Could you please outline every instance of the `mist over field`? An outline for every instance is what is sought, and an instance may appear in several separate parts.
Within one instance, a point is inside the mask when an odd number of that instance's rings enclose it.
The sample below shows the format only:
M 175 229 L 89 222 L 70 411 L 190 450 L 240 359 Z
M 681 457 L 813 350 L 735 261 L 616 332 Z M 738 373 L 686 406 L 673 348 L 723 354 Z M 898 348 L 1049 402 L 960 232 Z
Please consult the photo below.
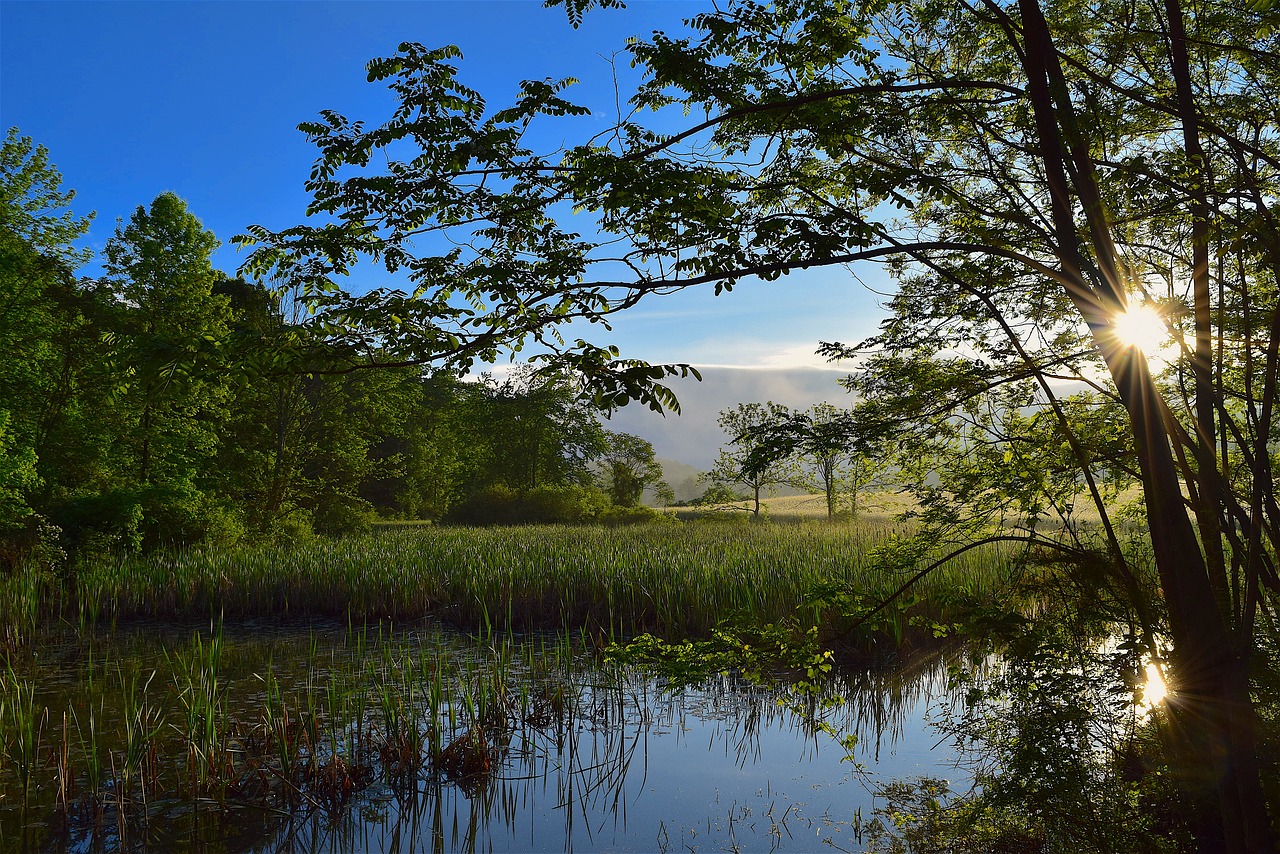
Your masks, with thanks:
M 650 441 L 659 457 L 680 462 L 702 470 L 709 469 L 726 437 L 716 421 L 720 411 L 742 403 L 774 401 L 796 409 L 804 409 L 822 401 L 846 407 L 851 403 L 849 394 L 836 383 L 848 373 L 840 369 L 796 368 L 750 368 L 700 367 L 703 379 L 699 382 L 691 378 L 673 380 L 668 383 L 680 400 L 681 412 L 661 415 L 635 404 L 618 409 L 606 423 L 607 429 L 639 435 Z

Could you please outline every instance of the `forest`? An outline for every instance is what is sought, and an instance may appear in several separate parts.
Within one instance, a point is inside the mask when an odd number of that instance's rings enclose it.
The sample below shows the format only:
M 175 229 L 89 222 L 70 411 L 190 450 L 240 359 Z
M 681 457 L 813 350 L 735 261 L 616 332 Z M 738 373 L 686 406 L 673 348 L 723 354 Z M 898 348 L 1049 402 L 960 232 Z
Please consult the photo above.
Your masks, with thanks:
M 642 78 L 606 131 L 555 147 L 533 132 L 591 112 L 573 100 L 573 80 L 529 80 L 500 108 L 469 86 L 460 50 L 408 41 L 366 68 L 395 104 L 372 118 L 327 110 L 298 128 L 317 149 L 297 226 L 248 225 L 230 240 L 249 253 L 233 276 L 211 268 L 215 240 L 178 196 L 163 193 L 116 228 L 97 279 L 77 278 L 86 223 L 44 149 L 12 129 L 4 142 L 0 316 L 0 516 L 10 648 L 24 649 L 54 617 L 81 629 L 119 620 L 312 613 L 357 622 L 432 617 L 520 649 L 524 631 L 579 630 L 562 654 L 692 682 L 725 676 L 774 685 L 811 728 L 855 748 L 818 714 L 833 679 L 909 673 L 910 653 L 935 652 L 955 701 L 943 729 L 958 748 L 985 757 L 966 793 L 929 778 L 878 787 L 875 832 L 864 839 L 861 813 L 844 839 L 885 851 L 1273 851 L 1280 834 L 1280 504 L 1276 499 L 1280 326 L 1280 10 L 1271 2 L 961 2 L 730 1 L 624 46 Z M 603 428 L 601 417 L 622 404 L 678 412 L 669 380 L 699 376 L 695 365 L 629 359 L 607 340 L 612 317 L 677 291 L 705 287 L 728 302 L 742 282 L 880 263 L 895 280 L 879 332 L 867 340 L 815 345 L 846 366 L 850 406 L 799 411 L 752 402 L 721 413 L 727 446 L 707 479 L 707 502 L 735 510 L 686 524 L 641 506 L 646 487 L 670 496 L 647 441 Z M 514 732 L 567 721 L 591 679 L 561 694 L 514 693 L 506 674 L 522 653 L 501 652 L 493 680 L 434 675 L 428 706 L 414 706 L 416 664 L 385 664 L 405 688 L 371 725 L 366 673 L 330 690 L 331 751 L 286 738 L 272 699 L 259 726 L 296 750 L 244 766 L 230 724 L 188 759 L 189 791 L 328 798 L 406 773 L 440 781 L 492 779 Z M 829 519 L 860 516 L 858 496 L 890 472 L 899 516 L 791 529 L 763 524 L 761 496 L 781 482 L 821 492 Z M 3 743 L 24 787 L 40 765 L 33 687 L 10 671 L 20 722 Z M 157 769 L 112 802 L 123 835 L 167 777 Z M 577 28 L 590 15 L 627 14 L 618 0 L 548 0 Z M 636 521 L 637 529 L 540 527 L 499 532 L 468 525 Z M 444 522 L 380 537 L 368 533 L 377 518 Z M 174 682 L 192 721 L 197 680 L 194 663 Z M 370 265 L 399 277 L 402 287 L 358 285 Z M 498 376 L 475 373 L 518 352 L 528 365 Z M 194 654 L 209 687 L 217 668 L 199 637 Z
M 257 539 L 366 531 L 375 518 L 472 521 L 563 522 L 639 513 L 640 493 L 662 477 L 647 441 L 605 430 L 595 407 L 565 374 L 521 370 L 468 383 L 454 373 L 406 367 L 357 372 L 344 365 L 309 372 L 296 358 L 323 358 L 321 332 L 297 322 L 304 308 L 260 283 L 229 277 L 209 263 L 217 240 L 177 196 L 164 194 L 137 210 L 109 242 L 101 279 L 76 278 L 74 266 L 88 259 L 72 245 L 89 224 L 66 209 L 73 197 L 43 149 L 11 128 L 4 144 L 5 253 L 0 382 L 5 459 L 3 555 L 10 570 L 40 549 L 61 551 L 74 558 Z

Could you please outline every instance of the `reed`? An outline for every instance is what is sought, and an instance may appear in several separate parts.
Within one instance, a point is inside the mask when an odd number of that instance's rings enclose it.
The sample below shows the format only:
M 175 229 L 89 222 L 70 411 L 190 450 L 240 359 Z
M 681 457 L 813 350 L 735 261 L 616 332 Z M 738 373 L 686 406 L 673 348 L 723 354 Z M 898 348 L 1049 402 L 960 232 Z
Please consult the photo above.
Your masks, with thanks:
M 127 799 L 131 798 L 136 785 L 139 791 L 143 820 L 146 820 L 148 795 L 158 786 L 159 769 L 156 742 L 165 725 L 165 714 L 154 705 L 148 692 L 157 673 L 153 669 L 143 681 L 137 674 L 127 675 L 122 667 L 118 667 L 122 698 L 122 748 L 119 754 L 117 788 L 120 814 L 124 815 Z
M 190 791 L 195 795 L 212 791 L 220 791 L 229 759 L 224 754 L 224 723 L 226 719 L 224 688 L 219 678 L 219 668 L 222 652 L 222 626 L 218 624 L 207 642 L 197 632 L 193 637 L 190 649 L 187 653 L 166 654 L 173 673 L 174 684 L 182 705 L 183 717 L 180 731 L 187 748 L 187 770 Z
M 61 577 L 49 571 L 24 565 L 15 571 L 0 573 L 0 654 L 6 655 L 29 645 L 39 637 L 42 629 L 59 621 L 68 601 L 68 591 Z
M 241 662 L 239 641 L 225 643 L 221 625 L 139 666 L 122 665 L 113 638 L 94 637 L 89 663 L 78 668 L 79 687 L 51 712 L 64 722 L 39 738 L 26 726 L 26 776 L 35 808 L 65 822 L 61 833 L 90 849 L 151 838 L 159 826 L 156 817 L 240 810 L 252 803 L 279 815 L 304 818 L 314 812 L 336 821 L 379 780 L 397 797 L 411 799 L 425 786 L 452 786 L 485 803 L 512 785 L 511 760 L 531 761 L 574 777 L 573 794 L 604 799 L 624 776 L 629 756 L 623 746 L 600 757 L 575 754 L 578 733 L 621 730 L 628 708 L 650 704 L 636 697 L 634 677 L 601 666 L 595 648 L 600 639 L 585 629 L 520 637 L 502 630 L 440 645 L 422 644 L 415 634 L 353 628 L 342 641 L 316 635 L 298 640 L 283 672 L 271 661 Z M 3 676 L 5 763 L 20 744 L 13 697 L 21 697 L 22 721 L 49 717 L 31 672 L 11 670 Z M 3 803 L 16 804 L 17 775 L 6 767 L 0 775 L 0 822 L 5 821 Z
M 908 531 L 897 523 L 861 522 L 838 525 L 815 523 L 783 526 L 674 524 L 623 528 L 549 527 L 474 529 L 432 527 L 392 530 L 361 538 L 187 553 L 92 567 L 86 591 L 110 591 L 111 605 L 98 608 L 122 618 L 141 615 L 192 618 L 222 607 L 227 617 L 257 617 L 279 613 L 335 616 L 359 622 L 436 616 L 461 627 L 522 630 L 586 627 L 603 640 L 649 632 L 673 638 L 705 636 L 726 616 L 758 623 L 776 622 L 810 599 L 814 587 L 834 584 L 870 597 L 887 594 L 900 585 L 910 570 L 878 556 Z M 991 594 L 1008 577 L 1009 559 L 998 547 L 971 551 L 920 583 L 917 596 Z
M 39 765 L 45 727 L 49 716 L 48 708 L 37 703 L 35 683 L 19 677 L 10 665 L 2 677 L 2 691 L 0 695 L 0 748 L 6 761 L 17 773 L 21 804 L 25 807 L 29 802 L 33 789 L 38 783 L 35 773 Z

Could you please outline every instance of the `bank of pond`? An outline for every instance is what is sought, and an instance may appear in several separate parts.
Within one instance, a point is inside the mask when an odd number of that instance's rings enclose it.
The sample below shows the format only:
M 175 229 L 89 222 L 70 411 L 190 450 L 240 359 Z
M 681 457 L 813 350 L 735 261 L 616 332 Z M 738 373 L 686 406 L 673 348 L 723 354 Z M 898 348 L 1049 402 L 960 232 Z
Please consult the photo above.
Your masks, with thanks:
M 73 576 L 4 579 L 5 658 L 0 693 L 0 840 L 6 850 L 100 851 L 461 850 L 899 850 L 927 826 L 931 834 L 948 795 L 994 784 L 965 763 L 975 756 L 974 699 L 1019 667 L 975 629 L 1021 619 L 1008 596 L 1028 568 L 994 546 L 973 550 L 903 593 L 918 564 L 930 560 L 897 525 L 670 525 L 631 528 L 405 529 L 359 538 L 161 555 L 82 565 Z M 984 827 L 1000 844 L 1042 841 L 1047 830 L 1016 816 Z M 1122 630 L 1098 658 L 1139 671 L 1141 650 Z M 1143 714 L 1121 703 L 1112 716 L 1114 742 L 1134 745 Z M 1080 677 L 1061 702 L 1103 695 L 1114 685 L 1072 665 Z M 1104 767 L 1113 757 L 1080 755 Z

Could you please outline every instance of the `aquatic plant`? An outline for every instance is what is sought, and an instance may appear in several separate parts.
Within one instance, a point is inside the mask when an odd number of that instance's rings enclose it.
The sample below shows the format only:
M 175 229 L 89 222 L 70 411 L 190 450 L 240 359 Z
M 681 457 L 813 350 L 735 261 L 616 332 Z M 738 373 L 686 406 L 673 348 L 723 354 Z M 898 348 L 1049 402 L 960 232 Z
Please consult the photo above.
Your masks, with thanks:
M 774 526 L 671 524 L 628 528 L 541 527 L 481 529 L 432 527 L 384 532 L 365 537 L 179 554 L 91 567 L 86 591 L 110 591 L 112 611 L 122 618 L 133 615 L 200 617 L 219 607 L 227 616 L 248 617 L 282 613 L 332 615 L 359 623 L 384 619 L 406 620 L 432 615 L 464 628 L 556 629 L 564 626 L 589 628 L 602 642 L 647 631 L 672 638 L 704 636 L 728 615 L 756 622 L 777 622 L 803 603 L 816 585 L 834 585 L 871 597 L 890 594 L 906 577 L 906 569 L 882 558 L 886 548 L 904 533 L 903 525 L 865 520 L 841 525 L 813 524 Z M 997 547 L 972 551 L 919 583 L 919 598 L 930 599 L 940 590 L 990 594 L 1008 577 L 1009 560 Z
M 207 642 L 197 633 L 193 635 L 190 651 L 185 654 L 179 653 L 170 658 L 174 681 L 184 711 L 181 732 L 187 748 L 187 766 L 189 786 L 193 794 L 215 790 L 224 779 L 231 760 L 224 753 L 223 728 L 226 717 L 224 687 L 219 680 L 219 667 L 222 649 L 222 631 L 219 623 Z
M 10 666 L 0 677 L 0 748 L 3 758 L 17 772 L 21 801 L 24 807 L 28 803 L 35 780 L 45 726 L 48 719 L 48 709 L 37 702 L 34 682 L 19 677 Z

